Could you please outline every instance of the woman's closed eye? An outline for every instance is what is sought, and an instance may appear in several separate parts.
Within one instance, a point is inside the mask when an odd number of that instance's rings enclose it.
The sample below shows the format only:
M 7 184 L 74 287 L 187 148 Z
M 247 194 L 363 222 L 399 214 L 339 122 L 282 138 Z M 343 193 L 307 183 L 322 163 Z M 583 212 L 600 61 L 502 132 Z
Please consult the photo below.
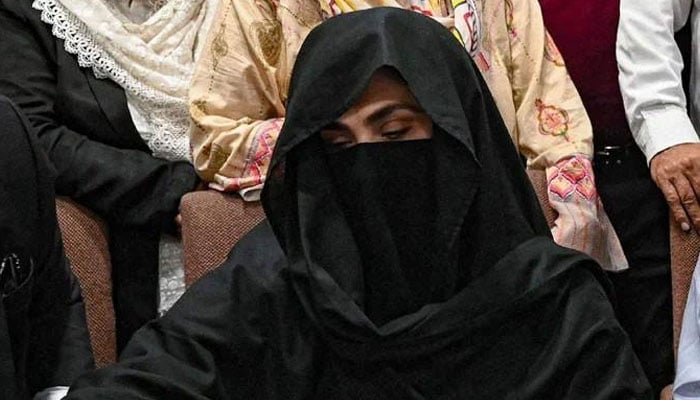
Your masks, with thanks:
M 344 139 L 344 140 L 333 141 L 331 142 L 326 142 L 326 146 L 332 149 L 337 149 L 335 150 L 344 149 L 350 147 L 355 143 L 353 141 Z
M 381 135 L 384 139 L 391 140 L 400 140 L 410 132 L 411 128 L 411 126 L 397 129 L 387 130 L 381 133 Z
M 335 151 L 350 147 L 354 144 L 354 140 L 350 135 L 345 132 L 341 131 L 329 130 L 325 130 L 321 132 L 321 137 L 323 141 L 324 145 L 328 151 Z

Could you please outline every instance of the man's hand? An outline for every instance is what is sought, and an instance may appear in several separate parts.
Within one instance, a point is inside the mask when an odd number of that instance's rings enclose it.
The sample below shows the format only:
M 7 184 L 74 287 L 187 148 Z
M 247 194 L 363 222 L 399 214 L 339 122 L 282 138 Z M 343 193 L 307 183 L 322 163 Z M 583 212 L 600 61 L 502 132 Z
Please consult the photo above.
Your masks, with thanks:
M 698 198 L 700 194 L 700 143 L 687 143 L 671 147 L 659 153 L 651 159 L 650 168 L 652 178 L 663 193 L 668 203 L 675 221 L 680 224 L 682 230 L 687 231 L 693 226 L 695 230 L 700 232 L 700 203 Z

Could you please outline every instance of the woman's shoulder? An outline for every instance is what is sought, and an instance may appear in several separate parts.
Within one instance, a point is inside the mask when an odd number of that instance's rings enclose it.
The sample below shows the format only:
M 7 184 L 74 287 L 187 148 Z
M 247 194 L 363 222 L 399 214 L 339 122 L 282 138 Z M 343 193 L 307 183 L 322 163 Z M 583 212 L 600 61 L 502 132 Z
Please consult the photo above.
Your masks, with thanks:
M 258 224 L 239 240 L 229 253 L 223 265 L 245 265 L 258 270 L 272 273 L 278 271 L 286 258 L 268 221 L 265 219 Z
M 267 220 L 263 220 L 249 232 L 241 238 L 231 250 L 223 263 L 200 279 L 195 285 L 206 285 L 213 282 L 223 283 L 230 290 L 241 284 L 249 289 L 256 286 L 262 292 L 266 292 L 281 282 L 281 271 L 286 264 L 286 259 Z
M 224 262 L 218 267 L 211 271 L 196 282 L 189 288 L 181 300 L 174 306 L 172 310 L 187 309 L 189 304 L 194 310 L 202 304 L 211 303 L 234 303 L 239 305 L 243 304 L 250 307 L 242 307 L 247 312 L 256 313 L 262 305 L 262 299 L 283 296 L 286 291 L 284 279 L 281 272 L 286 264 L 284 255 L 269 225 L 266 220 L 256 226 L 235 245 Z

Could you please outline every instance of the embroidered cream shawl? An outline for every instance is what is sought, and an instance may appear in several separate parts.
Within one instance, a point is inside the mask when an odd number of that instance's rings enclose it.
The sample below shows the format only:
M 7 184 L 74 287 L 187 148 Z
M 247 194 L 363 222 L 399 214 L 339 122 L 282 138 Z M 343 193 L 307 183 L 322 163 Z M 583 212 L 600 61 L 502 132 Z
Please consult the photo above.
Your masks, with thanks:
M 53 34 L 64 41 L 65 49 L 76 56 L 81 67 L 91 68 L 97 77 L 112 79 L 124 89 L 130 106 L 146 121 L 148 128 L 141 131 L 142 137 L 155 156 L 171 160 L 190 160 L 189 130 L 190 123 L 187 107 L 187 94 L 196 59 L 216 10 L 218 0 L 169 0 L 150 15 L 143 15 L 132 20 L 110 1 L 82 0 L 34 0 L 33 7 L 41 12 L 42 20 L 51 25 Z

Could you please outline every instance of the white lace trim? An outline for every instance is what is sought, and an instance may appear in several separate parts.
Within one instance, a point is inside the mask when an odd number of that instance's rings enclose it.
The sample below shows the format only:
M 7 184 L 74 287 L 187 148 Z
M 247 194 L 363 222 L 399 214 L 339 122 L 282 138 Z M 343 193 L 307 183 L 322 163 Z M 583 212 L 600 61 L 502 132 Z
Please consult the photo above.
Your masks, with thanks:
M 114 59 L 96 40 L 86 25 L 56 0 L 35 0 L 31 6 L 41 12 L 41 20 L 52 26 L 52 32 L 55 37 L 64 40 L 64 47 L 67 52 L 76 56 L 79 66 L 92 69 L 96 77 L 101 79 L 108 78 L 120 85 L 126 92 L 132 94 L 137 108 L 145 115 L 149 116 L 152 135 L 147 136 L 141 135 L 143 139 L 156 157 L 172 160 L 191 160 L 190 144 L 189 140 L 190 120 L 186 98 L 179 98 L 154 90 L 135 78 Z

